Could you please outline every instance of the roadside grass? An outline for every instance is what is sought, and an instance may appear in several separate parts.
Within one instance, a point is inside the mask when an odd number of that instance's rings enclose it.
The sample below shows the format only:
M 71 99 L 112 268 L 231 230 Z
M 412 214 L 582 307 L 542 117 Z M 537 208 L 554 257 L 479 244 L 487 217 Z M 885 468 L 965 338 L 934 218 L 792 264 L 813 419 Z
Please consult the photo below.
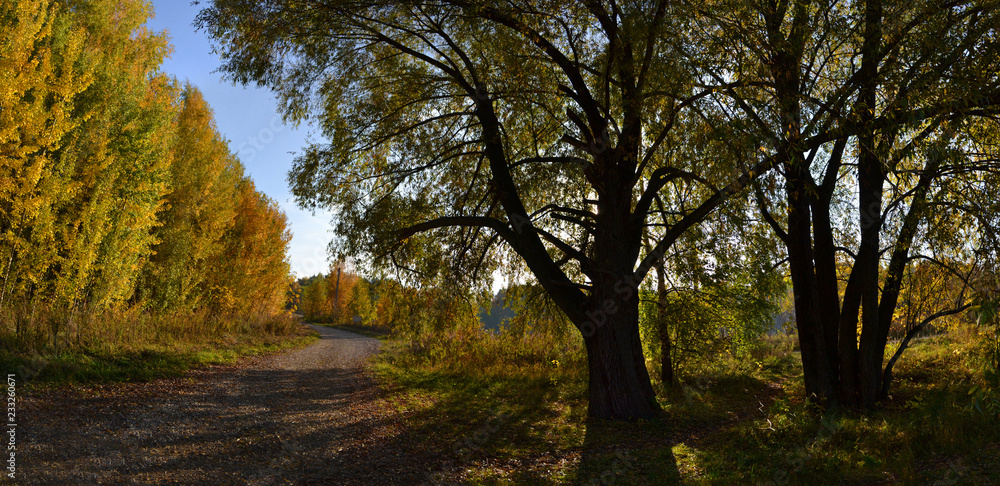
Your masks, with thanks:
M 1000 418 L 970 409 L 969 391 L 983 376 L 969 361 L 970 344 L 960 335 L 943 335 L 915 342 L 897 365 L 891 397 L 875 411 L 866 414 L 848 410 L 821 410 L 805 401 L 798 355 L 782 343 L 779 350 L 758 350 L 749 364 L 725 356 L 687 372 L 678 388 L 668 389 L 656 383 L 664 415 L 653 420 L 619 423 L 586 419 L 586 366 L 581 352 L 539 337 L 519 348 L 516 340 L 468 332 L 434 350 L 417 338 L 390 340 L 373 365 L 390 403 L 406 416 L 406 424 L 423 447 L 440 453 L 441 466 L 428 472 L 428 483 L 531 484 L 1000 484 Z
M 232 363 L 241 357 L 271 353 L 308 344 L 316 339 L 315 333 L 290 316 L 262 319 L 211 316 L 205 313 L 156 314 L 134 310 L 96 313 L 67 313 L 41 307 L 30 313 L 5 310 L 0 328 L 0 369 L 16 375 L 29 387 L 44 387 L 75 383 L 142 381 L 164 377 L 178 376 L 188 369 L 199 366 Z

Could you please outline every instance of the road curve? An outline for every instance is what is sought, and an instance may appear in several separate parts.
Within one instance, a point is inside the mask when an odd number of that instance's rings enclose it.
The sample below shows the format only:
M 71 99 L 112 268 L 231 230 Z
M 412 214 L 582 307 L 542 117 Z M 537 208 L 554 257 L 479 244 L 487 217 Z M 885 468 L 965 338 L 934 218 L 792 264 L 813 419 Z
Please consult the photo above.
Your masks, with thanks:
M 244 360 L 236 366 L 218 366 L 189 371 L 182 377 L 139 383 L 121 383 L 40 391 L 23 399 L 19 432 L 19 484 L 82 484 L 412 484 L 421 482 L 427 473 L 418 466 L 422 452 L 406 453 L 401 445 L 399 420 L 392 408 L 378 400 L 378 387 L 362 365 L 379 347 L 379 341 L 342 330 L 313 326 L 322 339 L 304 348 L 272 356 Z

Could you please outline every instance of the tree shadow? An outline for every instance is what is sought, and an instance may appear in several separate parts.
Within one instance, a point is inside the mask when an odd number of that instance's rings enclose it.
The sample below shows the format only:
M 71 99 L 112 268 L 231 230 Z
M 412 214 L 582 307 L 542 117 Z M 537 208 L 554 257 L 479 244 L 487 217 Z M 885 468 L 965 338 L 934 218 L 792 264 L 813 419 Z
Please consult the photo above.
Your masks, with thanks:
M 666 413 L 654 419 L 638 421 L 614 421 L 589 419 L 586 424 L 586 433 L 574 484 L 587 485 L 628 484 L 648 484 L 659 485 L 680 484 L 681 478 L 676 459 L 673 453 L 674 439 L 674 429 Z

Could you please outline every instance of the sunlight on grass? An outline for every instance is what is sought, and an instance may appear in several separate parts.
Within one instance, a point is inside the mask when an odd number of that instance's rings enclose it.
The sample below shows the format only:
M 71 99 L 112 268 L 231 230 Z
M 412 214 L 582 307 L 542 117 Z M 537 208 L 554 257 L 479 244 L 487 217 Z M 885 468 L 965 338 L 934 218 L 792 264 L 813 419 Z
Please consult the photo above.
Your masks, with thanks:
M 787 346 L 776 352 L 763 351 L 754 366 L 737 366 L 727 355 L 688 371 L 678 388 L 658 388 L 665 415 L 653 421 L 623 422 L 588 421 L 586 417 L 586 369 L 582 360 L 571 353 L 555 356 L 552 346 L 531 345 L 518 348 L 503 336 L 470 335 L 441 344 L 441 349 L 471 348 L 450 354 L 403 339 L 390 340 L 375 365 L 376 374 L 410 427 L 426 432 L 428 448 L 441 448 L 442 459 L 462 464 L 462 471 L 446 477 L 476 484 L 599 484 L 603 481 L 621 484 L 783 484 L 898 483 L 925 484 L 952 477 L 952 484 L 989 484 L 997 479 L 995 451 L 1000 437 L 1000 421 L 968 408 L 970 386 L 982 378 L 966 358 L 968 351 L 961 338 L 944 336 L 920 341 L 898 364 L 892 395 L 875 412 L 824 411 L 805 401 L 798 355 Z M 488 430 L 472 455 L 455 456 L 448 447 Z M 483 425 L 502 415 L 504 425 L 493 429 Z M 558 366 L 544 362 L 558 359 Z
M 0 327 L 0 366 L 15 372 L 32 385 L 86 382 L 146 380 L 160 377 L 175 376 L 194 366 L 227 364 L 245 356 L 269 353 L 304 345 L 316 339 L 313 332 L 304 328 L 288 315 L 257 320 L 213 315 L 203 312 L 163 314 L 154 314 L 133 309 L 125 309 L 92 313 L 68 312 L 50 308 L 38 307 L 29 314 L 16 314 L 9 308 L 3 313 L 5 325 Z

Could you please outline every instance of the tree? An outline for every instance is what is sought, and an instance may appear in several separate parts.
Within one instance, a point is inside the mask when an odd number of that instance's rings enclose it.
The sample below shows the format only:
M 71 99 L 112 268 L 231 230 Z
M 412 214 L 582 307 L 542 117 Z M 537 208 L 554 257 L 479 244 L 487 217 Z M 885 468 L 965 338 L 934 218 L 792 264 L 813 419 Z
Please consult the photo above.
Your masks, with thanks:
M 3 243 L 0 247 L 5 263 L 2 294 L 12 293 L 25 302 L 38 297 L 62 305 L 108 306 L 129 299 L 154 239 L 151 234 L 165 189 L 176 97 L 174 84 L 155 72 L 169 48 L 164 36 L 144 29 L 149 7 L 145 2 L 99 0 L 91 2 L 6 2 L 1 12 L 5 24 L 15 27 L 4 32 L 3 68 L 14 82 L 4 87 L 0 134 L 4 182 L 0 182 L 0 227 Z
M 375 316 L 375 309 L 373 306 L 371 297 L 370 286 L 366 280 L 359 278 L 350 293 L 350 299 L 347 306 L 348 312 L 344 314 L 347 319 L 352 320 L 354 316 L 360 317 L 363 324 L 370 326 L 374 324 Z
M 282 313 L 290 270 L 287 254 L 291 233 L 287 226 L 287 218 L 276 202 L 257 190 L 251 179 L 240 173 L 236 183 L 235 215 L 232 225 L 222 237 L 222 250 L 207 265 L 209 278 L 205 284 L 216 296 L 231 295 L 232 300 L 239 308 L 229 309 L 237 315 L 249 318 L 265 319 Z M 304 302 L 309 298 L 303 295 Z
M 186 83 L 182 93 L 182 106 L 176 122 L 176 138 L 171 151 L 170 188 L 158 217 L 161 224 L 154 232 L 158 242 L 147 266 L 144 293 L 154 307 L 161 309 L 192 309 L 208 303 L 202 300 L 209 290 L 203 283 L 209 279 L 209 264 L 223 249 L 225 233 L 233 224 L 236 211 L 237 185 L 243 169 L 215 126 L 212 112 L 198 89 Z
M 649 349 L 659 355 L 660 379 L 666 386 L 679 384 L 678 371 L 692 360 L 709 358 L 721 351 L 726 351 L 743 360 L 751 344 L 773 327 L 777 307 L 773 302 L 785 286 L 775 264 L 779 250 L 774 242 L 767 238 L 769 230 L 763 222 L 750 219 L 745 204 L 729 204 L 706 222 L 708 231 L 691 230 L 674 245 L 664 259 L 654 267 L 656 278 L 654 286 L 643 291 L 642 319 Z
M 500 262 L 521 262 L 583 335 L 589 363 L 589 415 L 595 418 L 651 418 L 659 408 L 646 369 L 638 331 L 638 284 L 678 237 L 775 163 L 775 157 L 743 165 L 734 157 L 671 158 L 662 143 L 677 124 L 697 117 L 680 117 L 712 93 L 689 84 L 697 77 L 680 61 L 688 7 L 665 1 L 631 4 L 588 2 L 514 2 L 500 5 L 470 1 L 408 2 L 362 2 L 217 0 L 200 13 L 198 23 L 217 41 L 225 72 L 236 82 L 266 84 L 278 93 L 287 117 L 297 122 L 313 115 L 330 143 L 313 145 L 296 162 L 289 179 L 301 204 L 334 208 L 338 216 L 339 250 L 348 255 L 390 256 L 383 260 L 430 274 L 444 270 L 466 281 L 483 283 Z M 665 208 L 671 221 L 651 250 L 644 253 L 641 242 L 656 196 L 666 184 L 678 181 L 707 188 L 705 197 L 690 206 Z M 722 143 L 705 140 L 711 151 L 727 150 Z
M 374 287 L 375 319 L 375 326 L 387 329 L 395 333 L 405 330 L 413 314 L 413 302 L 416 293 L 415 289 L 407 288 L 394 279 L 388 278 L 383 278 L 375 281 Z
M 313 278 L 303 286 L 302 309 L 303 315 L 306 320 L 316 322 L 325 319 L 328 313 L 327 308 L 328 304 L 326 279 L 321 275 Z
M 996 257 L 996 207 L 981 198 L 985 187 L 997 178 L 997 158 L 977 133 L 1000 108 L 1000 77 L 996 76 L 998 4 L 992 1 L 904 2 L 877 0 L 850 2 L 828 0 L 756 3 L 732 1 L 701 13 L 691 59 L 704 59 L 706 53 L 732 53 L 733 68 L 705 68 L 706 76 L 716 86 L 723 112 L 743 122 L 744 132 L 756 134 L 762 153 L 774 153 L 780 169 L 761 178 L 754 188 L 761 214 L 787 248 L 807 393 L 824 401 L 868 408 L 888 392 L 892 366 L 883 367 L 886 344 L 907 269 L 920 259 L 932 262 L 957 261 L 977 264 Z M 838 266 L 850 268 L 842 298 L 839 293 Z M 940 312 L 957 312 L 971 304 L 968 299 Z
M 80 122 L 73 115 L 75 98 L 93 82 L 93 65 L 82 58 L 87 33 L 78 26 L 66 26 L 66 18 L 55 3 L 44 0 L 16 0 L 0 4 L 0 21 L 5 27 L 0 34 L 0 76 L 4 81 L 0 94 L 0 264 L 0 307 L 11 293 L 20 296 L 43 280 L 55 246 L 52 242 L 39 248 L 40 235 L 53 236 L 56 208 L 65 197 L 61 189 L 67 182 L 70 162 L 56 155 L 63 138 Z

